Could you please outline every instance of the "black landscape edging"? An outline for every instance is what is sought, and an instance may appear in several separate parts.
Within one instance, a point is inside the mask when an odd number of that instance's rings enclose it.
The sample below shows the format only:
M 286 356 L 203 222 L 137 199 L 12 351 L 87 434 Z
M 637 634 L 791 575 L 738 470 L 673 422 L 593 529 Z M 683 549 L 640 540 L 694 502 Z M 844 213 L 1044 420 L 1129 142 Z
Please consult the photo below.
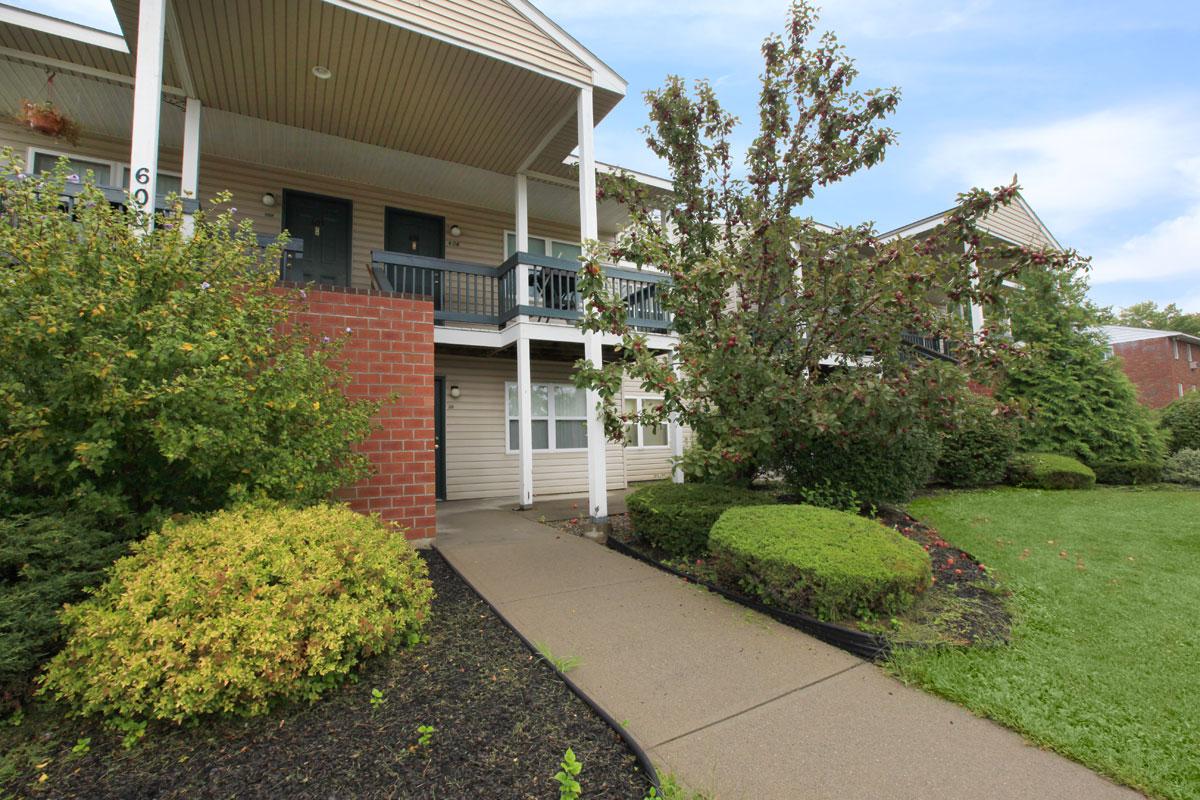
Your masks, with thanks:
M 662 788 L 656 768 L 644 750 L 628 731 L 594 700 L 565 673 L 548 663 L 550 667 L 570 690 L 596 713 L 632 750 L 648 780 L 661 796 Z M 456 574 L 463 583 L 482 599 L 500 621 L 511 630 L 534 656 L 544 660 L 543 655 L 531 641 L 524 636 L 492 602 L 480 592 L 468 578 L 433 544 L 430 549 Z
M 610 536 L 607 540 L 607 546 L 622 554 L 641 561 L 766 615 L 859 657 L 869 660 L 876 660 L 886 657 L 890 648 L 889 642 L 882 637 L 826 622 L 810 616 L 787 611 L 766 605 L 749 597 L 696 578 L 666 565 Z

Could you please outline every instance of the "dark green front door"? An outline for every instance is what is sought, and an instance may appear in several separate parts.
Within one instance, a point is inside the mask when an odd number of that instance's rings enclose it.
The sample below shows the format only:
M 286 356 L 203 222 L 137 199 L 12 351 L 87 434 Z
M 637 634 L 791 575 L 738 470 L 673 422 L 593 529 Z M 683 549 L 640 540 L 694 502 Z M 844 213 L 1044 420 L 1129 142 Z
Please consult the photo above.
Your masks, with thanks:
M 303 283 L 312 282 L 337 286 L 348 286 L 350 282 L 352 216 L 352 203 L 348 200 L 294 191 L 285 189 L 283 207 L 283 226 L 292 237 L 304 240 L 302 256 L 292 262 L 285 279 Z
M 444 377 L 435 377 L 434 397 L 435 451 L 435 498 L 443 501 L 446 497 L 445 425 L 445 392 Z
M 388 207 L 385 211 L 385 250 L 392 252 L 437 258 L 444 258 L 445 250 L 444 217 Z

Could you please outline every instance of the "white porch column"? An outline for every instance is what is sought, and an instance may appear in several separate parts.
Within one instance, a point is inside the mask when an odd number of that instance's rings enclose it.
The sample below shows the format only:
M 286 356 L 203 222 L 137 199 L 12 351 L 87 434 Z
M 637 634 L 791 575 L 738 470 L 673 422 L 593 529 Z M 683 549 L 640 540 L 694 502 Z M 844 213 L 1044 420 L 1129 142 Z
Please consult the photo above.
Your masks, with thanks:
M 530 353 L 530 340 L 524 318 L 518 317 L 517 363 L 518 367 L 520 503 L 522 508 L 531 508 L 533 503 L 532 397 Z M 524 174 L 517 174 L 515 181 L 515 251 L 528 252 L 528 204 L 527 179 Z M 529 304 L 529 267 L 522 264 L 517 268 L 516 301 L 519 306 Z
M 593 110 L 593 92 L 590 86 L 581 89 L 577 98 L 577 112 L 579 163 L 580 216 L 581 240 L 586 241 L 598 239 L 595 168 Z M 587 390 L 587 409 L 589 510 L 593 521 L 602 522 L 607 518 L 606 437 L 598 409 L 601 396 L 594 390 Z M 597 367 L 602 366 L 602 347 L 599 334 L 589 331 L 584 334 L 585 358 Z
M 130 192 L 134 203 L 149 214 L 153 213 L 156 195 L 156 184 L 158 159 L 164 40 L 167 0 L 141 0 L 139 8 L 132 129 Z
M 184 198 L 199 200 L 198 186 L 200 151 L 200 141 L 201 103 L 197 98 L 187 97 L 185 108 L 183 148 L 181 172 L 181 193 Z M 194 229 L 194 219 L 191 213 L 184 215 L 183 226 L 184 234 L 190 237 Z
M 669 433 L 672 456 L 675 460 L 672 471 L 672 482 L 680 484 L 684 482 L 684 474 L 679 459 L 683 456 L 684 449 L 682 435 L 682 427 L 679 422 L 678 414 L 673 414 L 670 420 Z M 673 369 L 678 382 L 680 369 L 677 363 Z
M 519 173 L 515 178 L 515 251 L 520 252 L 528 252 L 529 246 L 528 213 L 528 187 L 527 176 Z M 529 278 L 529 265 L 519 264 L 517 271 L 517 306 L 530 305 Z
M 983 307 L 979 303 L 970 302 L 970 317 L 972 333 L 977 337 L 980 335 L 985 323 Z M 971 278 L 972 288 L 977 290 L 979 286 L 979 281 L 978 277 Z M 976 272 L 978 268 L 977 262 L 972 261 L 972 271 Z M 969 245 L 964 242 L 964 251 L 969 250 Z

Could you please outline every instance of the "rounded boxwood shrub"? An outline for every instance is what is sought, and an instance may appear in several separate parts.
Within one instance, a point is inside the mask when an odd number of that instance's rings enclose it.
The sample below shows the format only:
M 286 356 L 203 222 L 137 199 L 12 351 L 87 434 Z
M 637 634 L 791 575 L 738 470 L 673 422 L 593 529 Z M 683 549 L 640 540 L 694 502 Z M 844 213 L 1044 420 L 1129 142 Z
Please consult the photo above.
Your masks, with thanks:
M 1163 409 L 1160 422 L 1168 437 L 1168 451 L 1174 453 L 1183 449 L 1200 449 L 1200 392 L 1189 392 Z
M 1177 483 L 1200 486 L 1200 449 L 1189 449 L 1181 450 L 1168 459 L 1163 471 L 1164 480 Z
M 1096 475 L 1096 482 L 1100 484 L 1113 485 L 1137 485 L 1155 483 L 1161 480 L 1163 468 L 1161 463 L 1146 461 L 1120 461 L 1116 462 L 1101 462 L 1094 464 L 1092 468 Z
M 776 498 L 766 493 L 740 487 L 713 484 L 657 482 L 636 489 L 626 499 L 627 508 L 635 533 L 648 544 L 674 556 L 685 557 L 696 555 L 705 549 L 711 527 L 724 511 L 735 506 L 773 504 Z
M 921 546 L 878 522 L 849 513 L 804 505 L 781 505 L 770 507 L 733 508 L 722 514 L 710 532 L 709 548 L 719 579 L 725 585 L 742 591 L 769 605 L 795 612 L 807 613 L 824 620 L 894 613 L 906 607 L 931 584 L 931 557 Z
M 936 472 L 936 480 L 950 486 L 963 488 L 989 485 L 1003 482 L 1008 465 L 1017 448 L 1019 434 L 1018 421 L 991 400 L 982 398 L 968 400 L 961 410 L 955 428 L 943 438 L 941 453 Z
M 313 699 L 342 680 L 362 659 L 400 644 L 416 644 L 433 595 L 425 565 L 399 531 L 337 505 L 319 505 L 303 509 L 245 506 L 199 518 L 171 523 L 134 546 L 132 554 L 115 562 L 109 577 L 93 597 L 63 612 L 70 638 L 42 675 L 43 691 L 70 703 L 78 713 L 120 720 L 162 719 L 180 722 L 218 711 L 251 716 L 264 711 L 276 699 Z
M 1027 488 L 1054 489 L 1092 489 L 1096 482 L 1096 474 L 1089 467 L 1070 457 L 1047 453 L 1026 453 L 1015 456 L 1009 468 L 1009 479 L 1012 484 Z

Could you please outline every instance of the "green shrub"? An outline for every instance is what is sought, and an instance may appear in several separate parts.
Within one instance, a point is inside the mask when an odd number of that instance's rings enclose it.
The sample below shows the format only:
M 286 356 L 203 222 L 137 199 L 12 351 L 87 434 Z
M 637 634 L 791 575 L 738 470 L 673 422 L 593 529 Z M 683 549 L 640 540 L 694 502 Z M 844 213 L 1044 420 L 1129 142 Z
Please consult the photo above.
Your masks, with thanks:
M 968 399 L 961 409 L 954 429 L 943 438 L 940 458 L 935 475 L 939 482 L 959 488 L 984 486 L 1003 482 L 1009 462 L 1016 451 L 1019 435 L 1018 420 L 990 399 Z
M 710 549 L 719 580 L 775 607 L 810 614 L 826 620 L 897 612 L 908 605 L 931 584 L 931 560 L 921 546 L 878 522 L 849 513 L 802 505 L 782 505 L 773 507 L 733 508 L 723 514 L 710 532 Z
M 56 651 L 62 640 L 58 614 L 64 603 L 78 601 L 84 597 L 84 590 L 103 582 L 105 570 L 126 551 L 125 536 L 97 529 L 77 515 L 26 515 L 0 520 L 0 711 L 22 701 L 30 688 L 30 680 L 38 667 Z
M 724 511 L 734 506 L 760 505 L 774 503 L 776 499 L 769 494 L 739 487 L 723 486 L 717 484 L 656 482 L 637 489 L 628 496 L 626 501 L 628 512 L 636 534 L 647 543 L 674 556 L 685 557 L 696 555 L 705 549 L 711 527 Z
M 1070 457 L 1055 454 L 1041 453 L 1026 453 L 1015 456 L 1009 468 L 1009 481 L 1015 485 L 1030 488 L 1053 489 L 1092 489 L 1096 482 L 1096 475 L 1089 467 Z
M 1117 485 L 1138 485 L 1155 483 L 1161 480 L 1163 468 L 1162 464 L 1157 462 L 1133 461 L 1119 461 L 1117 462 L 1101 462 L 1093 465 L 1092 468 L 1096 475 L 1096 482 L 1100 484 Z
M 1160 419 L 1161 425 L 1167 434 L 1169 452 L 1174 453 L 1183 449 L 1200 449 L 1200 392 L 1189 392 L 1182 397 L 1174 401 L 1163 410 Z
M 116 562 L 109 577 L 93 597 L 63 612 L 70 638 L 42 675 L 43 691 L 69 702 L 78 713 L 120 720 L 164 719 L 180 722 L 218 711 L 247 715 L 262 713 L 273 699 L 312 699 L 341 680 L 364 658 L 398 645 L 417 642 L 433 596 L 425 565 L 399 532 L 341 506 L 321 505 L 300 509 L 247 506 L 168 525 L 134 546 L 133 554 Z
M 857 512 L 863 507 L 857 494 L 852 488 L 843 484 L 835 484 L 827 478 L 813 486 L 789 488 L 789 492 L 797 503 L 848 512 Z
M 883 433 L 876 428 L 867 428 L 841 436 L 815 434 L 806 436 L 779 467 L 791 494 L 797 494 L 807 488 L 821 485 L 823 481 L 852 490 L 861 504 L 865 506 L 905 502 L 932 477 L 939 458 L 940 439 L 938 435 L 919 427 L 913 427 L 906 430 Z
M 304 304 L 299 294 L 276 288 L 279 247 L 271 247 L 260 261 L 253 232 L 226 213 L 197 217 L 194 237 L 183 235 L 179 208 L 161 217 L 153 231 L 136 236 L 137 213 L 113 208 L 94 187 L 86 186 L 69 211 L 59 207 L 65 169 L 61 164 L 52 176 L 0 181 L 0 254 L 0 306 L 0 502 L 8 509 L 83 508 L 111 515 L 132 515 L 150 529 L 172 512 L 209 512 L 241 499 L 262 495 L 284 501 L 318 501 L 365 474 L 368 462 L 353 447 L 369 433 L 376 405 L 346 398 L 347 373 L 336 365 L 341 340 L 327 341 L 285 321 Z M 19 167 L 0 156 L 0 171 L 11 177 Z
M 1182 449 L 1173 455 L 1167 462 L 1163 470 L 1163 479 L 1170 482 L 1200 486 L 1200 449 Z

